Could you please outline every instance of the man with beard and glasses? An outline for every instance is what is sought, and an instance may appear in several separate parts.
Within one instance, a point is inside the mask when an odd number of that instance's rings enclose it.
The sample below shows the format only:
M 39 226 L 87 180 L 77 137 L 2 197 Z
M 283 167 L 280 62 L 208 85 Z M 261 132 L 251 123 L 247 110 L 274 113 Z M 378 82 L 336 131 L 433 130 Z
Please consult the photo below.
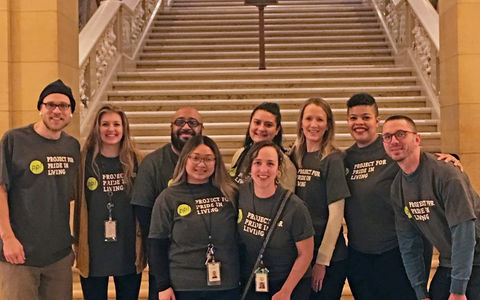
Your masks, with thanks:
M 71 267 L 73 260 L 71 231 L 69 226 L 70 206 L 74 191 L 80 153 L 79 144 L 75 138 L 62 131 L 70 123 L 75 104 L 71 89 L 60 80 L 48 84 L 41 93 L 36 107 L 40 112 L 40 120 L 33 124 L 7 131 L 1 140 L 0 155 L 0 285 L 3 300 L 29 299 L 34 300 L 65 300 L 72 299 L 72 280 Z
M 139 168 L 133 188 L 132 199 L 131 203 L 134 207 L 136 216 L 139 221 L 143 236 L 148 238 L 151 214 L 157 196 L 168 186 L 170 182 L 181 151 L 186 142 L 192 137 L 198 134 L 202 134 L 203 124 L 199 113 L 194 107 L 184 107 L 177 110 L 172 118 L 171 127 L 171 142 L 149 154 L 144 158 Z M 155 288 L 155 282 L 154 277 L 150 272 L 149 277 L 149 300 L 158 299 L 158 294 Z

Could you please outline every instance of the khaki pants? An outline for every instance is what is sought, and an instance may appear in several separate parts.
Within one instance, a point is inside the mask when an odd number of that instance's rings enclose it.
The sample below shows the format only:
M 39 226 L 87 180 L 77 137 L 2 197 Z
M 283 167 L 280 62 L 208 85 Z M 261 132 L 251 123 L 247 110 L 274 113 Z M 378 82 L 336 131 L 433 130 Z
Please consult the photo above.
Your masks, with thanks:
M 20 265 L 16 265 L 5 262 L 0 262 L 0 291 L 2 295 L 2 300 L 65 300 L 72 300 L 72 276 L 71 265 L 72 259 L 71 254 L 52 264 L 42 267 L 36 267 Z

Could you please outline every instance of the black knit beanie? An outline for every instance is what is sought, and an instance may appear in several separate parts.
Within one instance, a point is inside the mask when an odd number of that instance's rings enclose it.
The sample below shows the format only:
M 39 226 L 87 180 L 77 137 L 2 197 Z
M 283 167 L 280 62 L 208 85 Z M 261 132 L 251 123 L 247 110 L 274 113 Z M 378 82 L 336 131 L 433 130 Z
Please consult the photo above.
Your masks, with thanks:
M 37 105 L 37 109 L 40 110 L 41 104 L 43 103 L 43 99 L 47 96 L 54 93 L 58 93 L 66 95 L 69 98 L 70 102 L 72 114 L 74 112 L 76 103 L 74 98 L 72 92 L 71 88 L 67 86 L 59 79 L 47 85 L 43 90 L 40 95 Z

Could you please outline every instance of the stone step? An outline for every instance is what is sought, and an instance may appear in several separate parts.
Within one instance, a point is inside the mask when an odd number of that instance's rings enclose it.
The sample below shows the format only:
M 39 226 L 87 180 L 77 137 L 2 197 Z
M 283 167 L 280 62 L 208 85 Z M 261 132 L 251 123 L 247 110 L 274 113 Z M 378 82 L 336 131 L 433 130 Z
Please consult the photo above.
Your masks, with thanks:
M 220 89 L 222 90 L 214 89 L 176 90 L 125 90 L 107 91 L 108 100 L 131 99 L 157 99 L 161 97 L 166 100 L 175 100 L 182 99 L 186 100 L 201 99 L 205 100 L 216 99 L 273 99 L 289 98 L 293 97 L 306 99 L 313 96 L 332 97 L 349 97 L 356 93 L 367 91 L 374 96 L 419 96 L 421 87 L 416 84 L 411 86 L 385 86 L 381 87 L 373 86 L 347 87 L 317 88 L 296 88 L 270 89 Z
M 389 49 L 388 43 L 385 41 L 371 41 L 365 42 L 357 41 L 351 42 L 347 41 L 317 42 L 308 43 L 308 41 L 302 44 L 288 43 L 270 43 L 265 45 L 266 51 L 278 51 L 283 50 L 285 51 L 318 50 L 327 49 L 335 50 L 366 49 Z M 201 45 L 163 45 L 157 40 L 153 41 L 147 41 L 142 53 L 157 52 L 171 52 L 184 53 L 209 50 L 213 52 L 230 51 L 258 51 L 258 44 L 253 43 L 247 44 L 243 44 L 239 43 L 235 44 Z
M 270 25 L 278 24 L 282 25 L 287 24 L 296 24 L 300 25 L 311 24 L 326 24 L 330 25 L 337 24 L 343 24 L 366 23 L 378 22 L 378 20 L 374 15 L 368 16 L 326 17 L 319 18 L 319 17 L 313 17 L 281 18 L 265 18 L 265 26 L 267 27 Z M 160 26 L 172 27 L 173 26 L 181 28 L 188 26 L 207 26 L 238 25 L 258 25 L 258 17 L 253 17 L 246 18 L 237 16 L 236 18 L 230 19 L 229 18 L 220 20 L 214 19 L 196 19 L 192 20 L 184 19 L 179 19 L 175 20 L 171 19 L 163 19 L 161 20 L 155 19 L 153 25 L 157 27 Z
M 292 44 L 315 43 L 346 42 L 384 42 L 386 38 L 382 35 L 354 35 L 350 36 L 313 36 L 309 37 L 301 36 L 293 36 L 287 37 L 283 36 L 275 37 L 265 37 L 265 45 L 274 44 Z M 253 37 L 247 38 L 235 38 L 225 37 L 223 38 L 211 38 L 207 39 L 197 38 L 187 38 L 189 39 L 173 38 L 166 39 L 160 38 L 148 38 L 146 41 L 148 45 L 226 45 L 241 44 L 239 45 L 251 44 L 258 45 L 258 38 Z
M 265 32 L 271 32 L 287 30 L 329 30 L 340 30 L 363 29 L 379 29 L 381 28 L 378 22 L 369 22 L 365 23 L 349 23 L 319 24 L 315 23 L 309 24 L 265 24 Z M 157 22 L 152 28 L 151 31 L 153 34 L 171 32 L 169 33 L 178 32 L 207 32 L 211 31 L 218 32 L 235 32 L 254 31 L 258 32 L 258 24 L 222 25 L 224 26 L 212 25 L 188 26 L 166 26 L 165 24 Z
M 299 36 L 339 36 L 362 35 L 378 35 L 383 33 L 382 29 L 378 28 L 363 28 L 359 29 L 323 29 L 319 30 L 313 29 L 304 30 L 300 29 L 290 30 L 265 30 L 265 38 L 272 37 Z M 163 38 L 169 39 L 204 38 L 254 38 L 258 37 L 258 28 L 257 30 L 245 31 L 208 31 L 204 32 L 200 31 L 186 32 L 188 31 L 176 32 L 159 32 L 161 33 L 154 32 L 149 35 L 149 39 Z
M 266 66 L 271 67 L 308 66 L 349 66 L 354 65 L 358 66 L 375 65 L 386 66 L 394 64 L 394 59 L 390 56 L 379 56 L 349 57 L 325 57 L 305 58 L 301 57 L 293 58 L 266 58 Z M 196 68 L 206 67 L 207 68 L 231 68 L 258 67 L 258 58 L 232 58 L 202 59 L 183 59 L 157 60 L 153 59 L 149 60 L 140 60 L 136 62 L 137 68 L 146 69 L 181 67 Z
M 214 99 L 207 101 L 201 99 L 185 100 L 162 100 L 158 99 L 146 100 L 139 100 L 133 99 L 127 100 L 118 100 L 108 101 L 110 104 L 121 107 L 126 111 L 171 111 L 173 116 L 173 111 L 182 106 L 191 106 L 201 110 L 251 110 L 259 104 L 266 101 L 278 103 L 282 109 L 299 109 L 307 98 L 293 98 L 275 99 Z M 402 96 L 398 97 L 375 97 L 380 108 L 422 107 L 426 106 L 426 96 Z M 345 108 L 348 97 L 331 97 L 326 99 L 332 108 Z
M 118 80 L 126 81 L 129 80 L 188 80 L 225 79 L 247 79 L 256 80 L 283 79 L 318 78 L 336 78 L 351 77 L 356 78 L 361 77 L 365 78 L 369 77 L 388 76 L 410 76 L 413 72 L 412 68 L 391 66 L 389 67 L 381 67 L 367 68 L 359 67 L 355 68 L 351 67 L 339 68 L 296 68 L 286 69 L 270 68 L 266 70 L 238 69 L 214 69 L 210 70 L 200 69 L 192 69 L 185 73 L 185 69 L 174 69 L 154 71 L 137 71 L 119 72 L 117 75 Z
M 173 3 L 172 8 L 180 8 L 203 7 L 229 6 L 245 6 L 244 1 L 224 1 L 226 0 L 218 1 L 178 1 L 178 0 Z M 290 1 L 281 0 L 278 4 L 282 6 L 293 5 L 315 5 L 319 3 L 317 0 Z M 321 4 L 324 5 L 337 5 L 341 4 L 350 5 L 358 5 L 363 4 L 362 1 L 348 1 L 350 2 L 345 1 L 339 2 L 341 1 L 322 1 Z
M 408 86 L 415 85 L 417 80 L 415 76 L 404 76 L 388 77 L 353 78 L 309 78 L 293 79 L 289 78 L 285 79 L 254 79 L 234 79 L 222 80 L 218 79 L 198 80 L 162 80 L 150 81 L 146 80 L 132 81 L 113 81 L 113 90 L 122 90 L 131 89 L 140 90 L 163 89 L 237 89 L 264 88 L 288 88 L 294 86 L 296 88 L 321 87 L 352 87 L 368 85 L 383 86 Z

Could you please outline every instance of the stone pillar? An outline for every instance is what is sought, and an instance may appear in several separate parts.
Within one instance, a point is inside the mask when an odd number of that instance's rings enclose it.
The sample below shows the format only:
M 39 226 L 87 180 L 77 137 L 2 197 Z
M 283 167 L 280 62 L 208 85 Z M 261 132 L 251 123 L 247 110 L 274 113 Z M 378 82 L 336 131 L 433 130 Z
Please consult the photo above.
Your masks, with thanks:
M 480 0 L 444 0 L 439 2 L 440 32 L 440 90 L 442 151 L 457 153 L 461 156 L 461 160 L 476 190 L 480 193 L 480 78 L 478 74 L 480 69 L 480 41 L 478 30 L 480 23 Z
M 72 88 L 75 98 L 78 99 L 78 7 L 77 0 L 44 0 L 40 1 L 20 0 L 0 0 L 0 133 L 3 134 L 8 128 L 22 126 L 38 120 L 38 112 L 36 106 L 39 94 L 45 85 L 59 78 Z M 67 131 L 74 135 L 78 136 L 79 130 L 79 114 L 75 113 L 73 120 Z

